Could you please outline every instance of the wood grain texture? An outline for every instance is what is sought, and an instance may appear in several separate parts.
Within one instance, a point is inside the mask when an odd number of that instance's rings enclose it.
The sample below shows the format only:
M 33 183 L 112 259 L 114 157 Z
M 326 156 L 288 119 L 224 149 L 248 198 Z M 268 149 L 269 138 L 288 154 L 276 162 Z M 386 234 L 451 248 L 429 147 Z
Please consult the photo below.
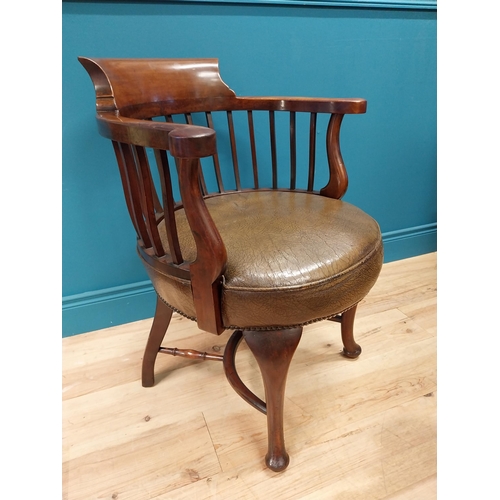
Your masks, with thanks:
M 151 319 L 63 339 L 63 496 L 64 500 L 185 499 L 350 499 L 431 500 L 436 498 L 436 253 L 385 264 L 378 282 L 359 307 L 354 327 L 356 338 L 364 352 L 353 361 L 341 355 L 340 324 L 326 321 L 305 327 L 300 344 L 291 363 L 287 383 L 284 426 L 290 465 L 284 472 L 277 474 L 266 468 L 263 458 L 267 445 L 266 418 L 243 401 L 227 383 L 220 363 L 201 363 L 185 358 L 158 356 L 155 388 L 142 388 L 140 378 L 143 349 L 151 323 Z M 168 345 L 221 354 L 230 332 L 217 337 L 200 332 L 193 322 L 174 314 L 168 334 Z M 235 360 L 241 378 L 256 395 L 263 398 L 264 393 L 258 365 L 243 341 Z
M 233 286 L 224 269 L 236 269 L 236 275 L 242 273 L 229 245 L 231 233 L 241 242 L 244 234 L 257 229 L 259 233 L 251 237 L 255 255 L 267 255 L 267 263 L 278 259 L 269 254 L 270 246 L 260 223 L 255 229 L 236 219 L 233 209 L 222 218 L 231 223 L 230 235 L 223 233 L 223 221 L 216 222 L 206 204 L 208 197 L 217 196 L 231 210 L 234 198 L 222 198 L 222 181 L 219 158 L 230 152 L 231 162 L 226 162 L 225 172 L 232 166 L 236 192 L 255 191 L 244 182 L 248 149 L 244 147 L 246 132 L 238 124 L 238 117 L 247 114 L 252 155 L 252 173 L 258 185 L 257 151 L 267 151 L 267 142 L 254 129 L 253 112 L 268 115 L 271 169 L 272 191 L 304 193 L 305 183 L 299 181 L 297 156 L 305 139 L 309 137 L 309 171 L 307 200 L 316 205 L 319 198 L 341 199 L 347 188 L 347 172 L 340 152 L 340 129 L 344 115 L 366 113 L 367 101 L 361 98 L 267 97 L 238 97 L 222 80 L 217 59 L 126 59 L 77 57 L 91 78 L 95 91 L 98 132 L 113 143 L 128 210 L 137 234 L 137 249 L 158 296 L 180 314 L 195 319 L 202 330 L 219 335 L 226 329 L 270 329 L 300 326 L 344 312 L 362 299 L 373 284 L 382 266 L 380 226 L 360 210 L 354 219 L 347 219 L 348 203 L 338 212 L 330 211 L 327 220 L 317 218 L 319 235 L 337 223 L 346 230 L 343 237 L 336 230 L 335 239 L 346 244 L 332 250 L 328 245 L 328 263 L 333 252 L 336 264 L 356 257 L 356 264 L 363 262 L 363 272 L 359 273 L 359 266 L 342 266 L 337 273 L 326 273 L 319 252 L 311 267 L 299 251 L 280 241 L 280 253 L 294 256 L 283 260 L 287 265 L 263 287 L 263 294 L 249 281 Z M 195 258 L 188 258 L 189 250 L 181 244 L 176 221 L 182 206 L 195 248 Z M 282 149 L 279 142 L 283 132 L 289 135 L 290 170 L 288 184 L 285 172 L 278 174 Z M 314 218 L 314 213 L 288 211 L 280 219 L 280 233 L 297 221 Z M 150 387 L 155 383 L 152 368 L 155 350 L 149 348 L 144 364 L 143 386 Z M 313 190 L 314 170 L 322 168 L 326 161 L 329 167 L 329 182 L 320 190 Z M 218 188 L 209 181 L 211 176 L 203 167 L 212 156 Z M 307 284 L 293 277 L 309 275 L 312 268 L 322 269 L 320 279 L 311 278 Z M 317 162 L 314 135 L 324 139 L 326 147 Z M 252 252 L 245 252 L 241 267 L 253 269 Z M 301 116 L 310 122 L 309 133 L 296 135 L 302 121 Z M 219 123 L 212 129 L 213 113 L 225 115 L 226 126 Z M 355 344 L 348 342 L 347 356 L 353 358 L 361 352 Z M 175 204 L 176 192 L 170 181 L 177 176 L 181 200 Z M 293 291 L 283 289 L 279 279 L 284 273 Z M 160 180 L 151 172 L 153 155 L 156 160 Z M 315 120 L 317 113 L 324 114 L 329 123 Z M 284 291 L 287 297 L 280 305 L 277 296 Z M 276 303 L 270 315 L 268 305 L 276 297 Z M 247 291 L 251 291 L 252 308 L 248 306 Z M 364 227 L 368 220 L 373 224 L 369 232 Z M 272 218 L 278 220 L 281 214 L 270 212 L 267 206 Z M 345 240 L 348 234 L 357 238 L 353 242 Z M 154 343 L 160 334 L 155 326 Z M 162 229 L 167 229 L 167 238 L 161 236 Z M 175 281 L 173 277 L 184 279 L 183 284 Z M 335 300 L 340 297 L 346 299 L 340 303 Z M 252 312 L 243 316 L 240 310 Z M 266 274 L 263 267 L 257 274 Z M 344 339 L 353 336 L 344 332 Z M 362 234 L 363 242 L 356 237 Z

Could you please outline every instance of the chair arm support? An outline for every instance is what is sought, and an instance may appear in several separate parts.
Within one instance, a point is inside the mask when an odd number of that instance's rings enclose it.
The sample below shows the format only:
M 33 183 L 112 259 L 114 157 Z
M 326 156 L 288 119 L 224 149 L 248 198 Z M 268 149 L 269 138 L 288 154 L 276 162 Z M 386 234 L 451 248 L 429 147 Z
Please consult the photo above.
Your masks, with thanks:
M 348 178 L 347 171 L 344 164 L 340 149 L 340 129 L 344 114 L 333 114 L 330 118 L 327 131 L 326 145 L 330 176 L 327 185 L 320 190 L 321 195 L 332 198 L 339 199 L 344 195 L 348 187 Z
M 200 186 L 200 158 L 216 152 L 215 131 L 201 127 L 191 126 L 174 129 L 169 135 L 170 152 L 177 161 L 180 191 L 185 213 L 195 241 L 197 252 L 196 260 L 190 264 L 191 285 L 198 326 L 202 330 L 217 334 L 223 333 L 224 329 L 222 319 L 220 297 L 222 276 L 226 267 L 227 255 L 225 246 L 218 230 L 206 206 Z
M 181 195 L 184 206 L 184 210 L 196 244 L 197 254 L 195 261 L 190 264 L 191 286 L 199 329 L 220 335 L 224 329 L 222 319 L 220 299 L 220 289 L 222 277 L 226 267 L 227 255 L 225 246 L 218 230 L 207 208 L 200 188 L 199 175 L 200 164 L 199 159 L 180 157 L 178 161 L 179 181 Z

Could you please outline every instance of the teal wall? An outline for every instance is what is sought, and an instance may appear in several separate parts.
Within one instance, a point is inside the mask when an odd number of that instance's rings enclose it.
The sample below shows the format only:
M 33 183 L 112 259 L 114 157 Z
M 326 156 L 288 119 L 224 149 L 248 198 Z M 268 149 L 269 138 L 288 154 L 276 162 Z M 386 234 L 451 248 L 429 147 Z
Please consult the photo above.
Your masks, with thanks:
M 238 95 L 292 95 L 334 97 L 362 97 L 368 100 L 368 114 L 346 116 L 342 132 L 342 151 L 349 174 L 350 187 L 344 199 L 359 206 L 378 220 L 383 232 L 387 262 L 434 251 L 436 244 L 436 8 L 420 8 L 425 2 L 406 2 L 416 8 L 362 8 L 312 5 L 297 6 L 283 0 L 282 5 L 187 2 L 167 3 L 63 2 L 63 337 L 152 316 L 154 312 L 154 293 L 135 251 L 135 237 L 124 203 L 118 172 L 110 143 L 98 135 L 95 122 L 95 95 L 90 79 L 77 60 L 78 56 L 101 57 L 219 57 L 222 77 Z

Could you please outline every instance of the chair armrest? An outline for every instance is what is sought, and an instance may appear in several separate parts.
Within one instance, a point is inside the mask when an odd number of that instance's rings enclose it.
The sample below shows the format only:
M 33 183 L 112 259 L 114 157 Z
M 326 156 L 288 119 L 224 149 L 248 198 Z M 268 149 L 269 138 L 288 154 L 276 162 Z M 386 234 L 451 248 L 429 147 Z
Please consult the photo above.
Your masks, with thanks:
M 97 113 L 97 121 L 100 134 L 112 140 L 156 149 L 169 150 L 173 147 L 177 154 L 172 152 L 173 156 L 182 157 L 202 158 L 216 153 L 215 131 L 210 128 L 192 125 L 160 122 L 124 117 L 113 112 Z M 174 131 L 179 131 L 175 139 L 171 144 L 169 134 Z
M 238 109 L 280 111 L 312 112 L 321 113 L 344 114 L 361 114 L 366 112 L 367 106 L 367 100 L 360 98 L 333 98 L 329 99 L 325 98 L 291 97 L 235 97 L 235 103 Z

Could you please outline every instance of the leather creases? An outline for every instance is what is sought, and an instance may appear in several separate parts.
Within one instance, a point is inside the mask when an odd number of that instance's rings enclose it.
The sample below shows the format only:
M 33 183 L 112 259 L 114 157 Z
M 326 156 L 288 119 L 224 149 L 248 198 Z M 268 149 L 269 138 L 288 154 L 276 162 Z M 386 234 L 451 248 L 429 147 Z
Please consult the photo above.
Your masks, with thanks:
M 341 313 L 359 302 L 373 286 L 379 274 L 383 260 L 383 248 L 380 230 L 375 220 L 358 208 L 346 202 L 309 193 L 280 191 L 231 192 L 207 199 L 206 204 L 226 246 L 227 254 L 227 266 L 221 289 L 222 316 L 225 327 L 233 329 L 275 329 L 303 325 Z M 175 310 L 192 319 L 196 317 L 189 280 L 166 276 L 146 264 L 147 271 L 159 296 Z M 196 247 L 183 210 L 175 212 L 180 245 L 185 260 L 195 260 Z M 159 228 L 164 246 L 169 248 L 164 226 L 161 222 Z

